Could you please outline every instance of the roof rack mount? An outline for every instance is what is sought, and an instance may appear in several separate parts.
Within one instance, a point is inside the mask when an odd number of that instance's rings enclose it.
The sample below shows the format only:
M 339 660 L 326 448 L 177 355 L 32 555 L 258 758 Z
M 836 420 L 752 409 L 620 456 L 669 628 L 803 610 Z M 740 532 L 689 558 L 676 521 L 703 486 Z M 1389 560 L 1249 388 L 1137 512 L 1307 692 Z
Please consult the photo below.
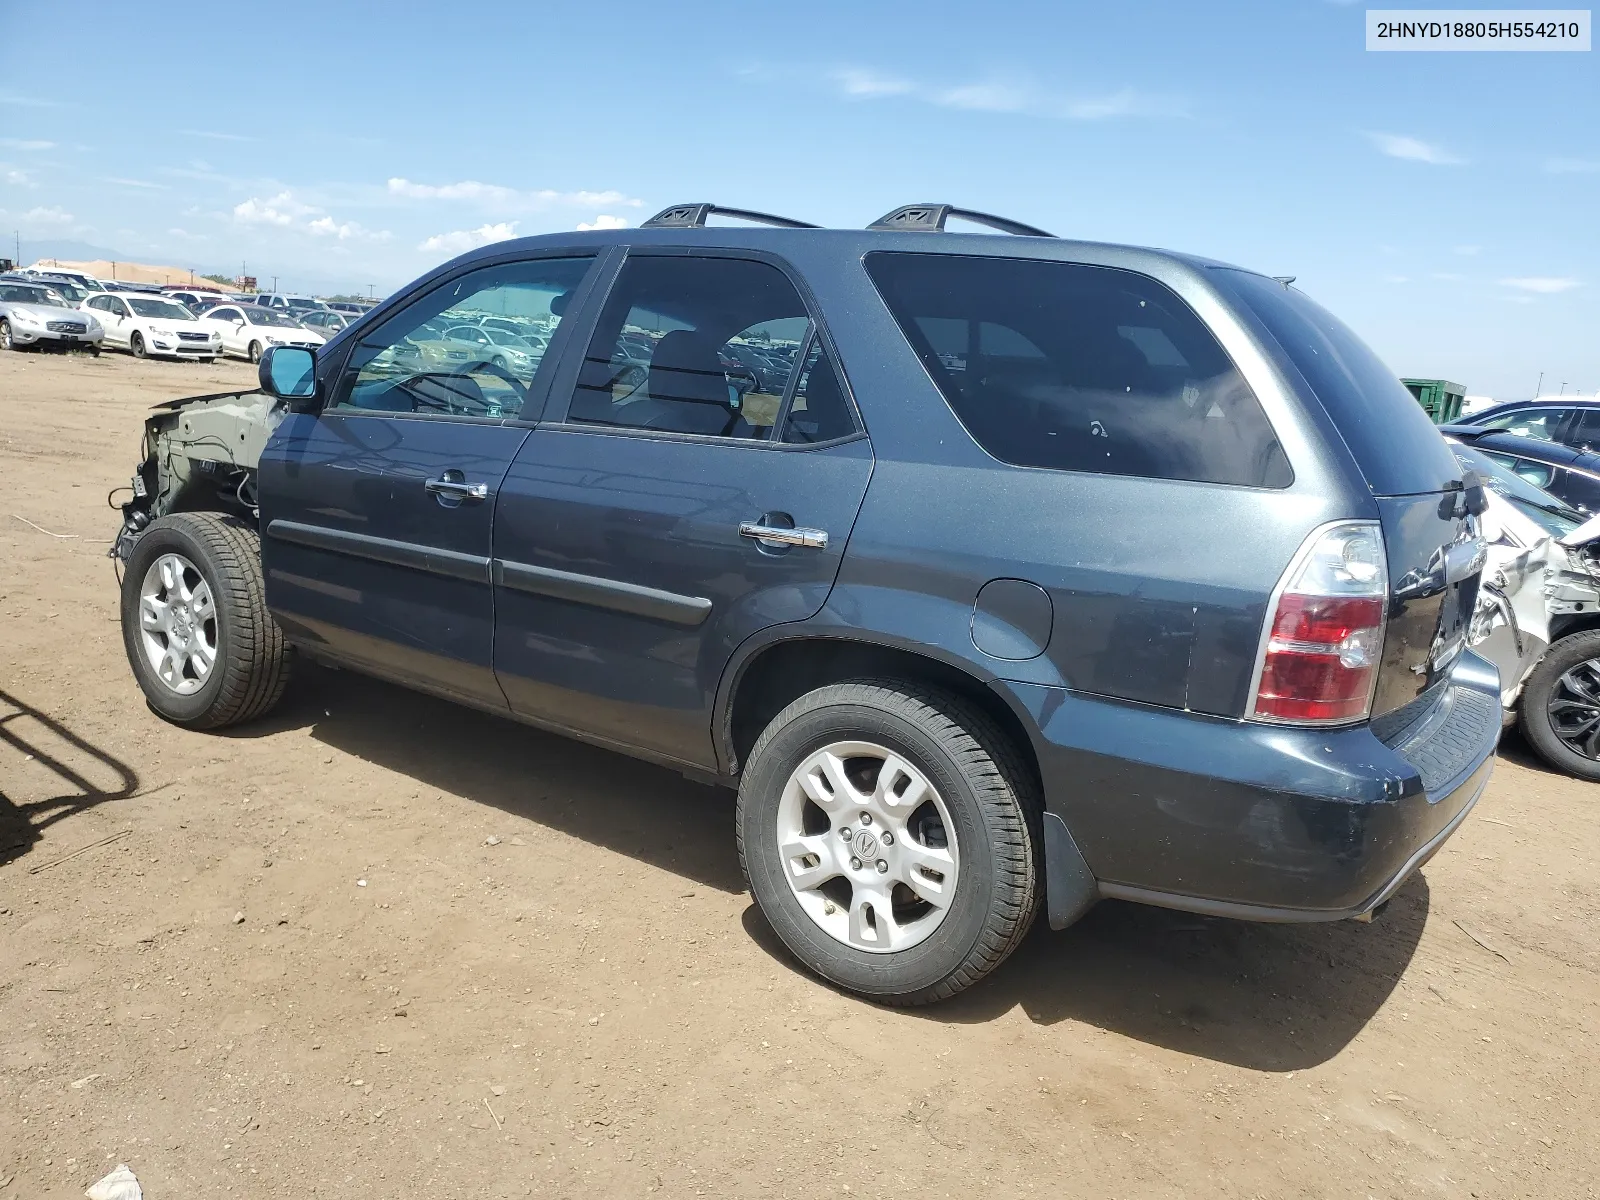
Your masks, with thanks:
M 1055 237 L 1052 233 L 1011 219 L 945 204 L 913 204 L 899 207 L 870 224 L 867 229 L 881 231 L 945 232 L 945 221 L 952 216 L 1002 232 L 1020 236 Z
M 707 218 L 712 215 L 722 215 L 779 227 L 801 229 L 820 228 L 814 224 L 756 211 L 715 205 L 710 203 L 696 203 L 671 206 L 642 222 L 641 228 L 676 228 L 685 229 L 705 227 Z

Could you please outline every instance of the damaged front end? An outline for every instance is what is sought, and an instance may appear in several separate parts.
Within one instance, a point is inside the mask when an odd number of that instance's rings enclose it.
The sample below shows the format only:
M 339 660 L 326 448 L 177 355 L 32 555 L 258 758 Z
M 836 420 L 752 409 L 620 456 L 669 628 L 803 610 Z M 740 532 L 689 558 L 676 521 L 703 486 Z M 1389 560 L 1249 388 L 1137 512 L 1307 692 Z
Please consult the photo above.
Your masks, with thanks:
M 1565 531 L 1546 521 L 1535 520 L 1490 483 L 1489 506 L 1482 519 L 1488 557 L 1469 636 L 1471 646 L 1500 669 L 1502 705 L 1510 719 L 1526 681 L 1551 644 L 1571 632 L 1600 625 L 1600 519 L 1579 525 L 1573 520 Z
M 215 394 L 172 401 L 157 406 L 146 420 L 141 459 L 131 481 L 132 498 L 120 506 L 124 521 L 109 554 L 125 564 L 140 535 L 153 520 L 172 512 L 195 511 L 226 512 L 254 523 L 258 517 L 256 490 L 257 467 L 268 439 L 290 410 L 284 401 L 261 392 Z

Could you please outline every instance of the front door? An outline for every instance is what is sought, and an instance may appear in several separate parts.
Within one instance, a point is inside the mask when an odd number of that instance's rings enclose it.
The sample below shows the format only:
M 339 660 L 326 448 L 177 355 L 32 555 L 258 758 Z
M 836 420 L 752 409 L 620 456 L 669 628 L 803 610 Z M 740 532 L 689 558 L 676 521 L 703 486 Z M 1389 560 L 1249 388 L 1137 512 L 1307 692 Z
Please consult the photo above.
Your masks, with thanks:
M 508 467 L 525 439 L 546 379 L 544 358 L 530 353 L 509 367 L 485 361 L 473 346 L 440 338 L 439 329 L 505 315 L 548 336 L 593 260 L 582 256 L 515 261 L 468 271 L 432 288 L 356 342 L 320 412 L 291 414 L 275 432 L 261 461 L 263 551 L 269 607 L 292 638 L 314 652 L 453 698 L 505 708 L 491 665 L 493 628 L 489 562 L 494 507 Z
M 513 710 L 539 721 L 696 766 L 715 766 L 711 721 L 715 689 L 737 645 L 761 628 L 812 617 L 827 600 L 872 469 L 872 454 L 820 334 L 788 277 L 776 265 L 739 258 L 635 253 L 626 260 L 604 306 L 574 387 L 553 398 L 551 416 L 525 442 L 502 487 L 494 537 L 495 669 Z M 769 365 L 764 384 L 730 349 Z

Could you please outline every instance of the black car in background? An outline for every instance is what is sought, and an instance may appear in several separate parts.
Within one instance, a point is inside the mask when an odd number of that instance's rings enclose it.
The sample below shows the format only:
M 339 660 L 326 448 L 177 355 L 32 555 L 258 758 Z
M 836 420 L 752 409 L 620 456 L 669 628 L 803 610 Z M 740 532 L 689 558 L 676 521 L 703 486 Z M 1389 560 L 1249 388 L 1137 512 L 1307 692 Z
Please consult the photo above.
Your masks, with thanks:
M 1557 441 L 1501 429 L 1465 424 L 1442 426 L 1442 431 L 1468 444 L 1509 468 L 1523 479 L 1587 515 L 1600 514 L 1600 454 Z M 1536 410 L 1525 410 L 1534 413 L 1532 426 L 1519 423 L 1516 428 L 1541 430 L 1540 417 Z M 1561 418 L 1568 422 L 1588 414 L 1581 409 L 1571 418 Z M 1600 416 L 1600 405 L 1589 410 Z M 1559 427 L 1552 420 L 1547 428 Z M 1573 428 L 1569 422 L 1561 428 Z
M 1262 274 L 1165 251 L 1064 240 L 1006 219 L 921 204 L 897 210 L 863 230 L 825 229 L 739 211 L 774 228 L 705 225 L 714 205 L 682 205 L 632 228 L 496 242 L 438 267 L 314 351 L 277 345 L 261 361 L 262 394 L 173 402 L 149 418 L 136 498 L 124 509 L 122 626 L 132 669 L 154 711 L 187 728 L 218 728 L 262 716 L 281 696 L 296 651 L 737 787 L 736 843 L 755 901 L 797 959 L 836 984 L 896 1004 L 941 1000 L 976 982 L 1012 953 L 1040 909 L 1060 928 L 1105 896 L 1251 920 L 1316 922 L 1372 916 L 1465 819 L 1488 780 L 1502 713 L 1495 669 L 1465 645 L 1486 553 L 1473 518 L 1487 501 L 1407 390 L 1350 330 L 1296 289 Z M 548 344 L 505 363 L 457 336 L 512 314 L 549 333 Z M 1018 236 L 944 232 L 951 213 Z M 733 351 L 763 346 L 764 382 Z
M 1452 424 L 1458 429 L 1469 428 L 1506 433 L 1570 446 L 1579 449 L 1600 448 L 1600 399 L 1584 397 L 1545 398 L 1504 403 L 1462 418 Z

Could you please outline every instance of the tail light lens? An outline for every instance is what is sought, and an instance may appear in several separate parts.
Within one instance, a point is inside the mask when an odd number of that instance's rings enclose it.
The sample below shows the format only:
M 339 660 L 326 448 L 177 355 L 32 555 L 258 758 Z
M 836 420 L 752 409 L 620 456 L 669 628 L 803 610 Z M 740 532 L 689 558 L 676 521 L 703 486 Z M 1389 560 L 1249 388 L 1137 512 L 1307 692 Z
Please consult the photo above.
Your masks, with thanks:
M 1375 523 L 1351 521 L 1325 526 L 1312 533 L 1295 557 L 1276 592 L 1260 652 L 1251 713 L 1256 719 L 1303 724 L 1339 724 L 1362 720 L 1368 715 L 1381 653 L 1388 588 L 1385 550 L 1380 526 Z

